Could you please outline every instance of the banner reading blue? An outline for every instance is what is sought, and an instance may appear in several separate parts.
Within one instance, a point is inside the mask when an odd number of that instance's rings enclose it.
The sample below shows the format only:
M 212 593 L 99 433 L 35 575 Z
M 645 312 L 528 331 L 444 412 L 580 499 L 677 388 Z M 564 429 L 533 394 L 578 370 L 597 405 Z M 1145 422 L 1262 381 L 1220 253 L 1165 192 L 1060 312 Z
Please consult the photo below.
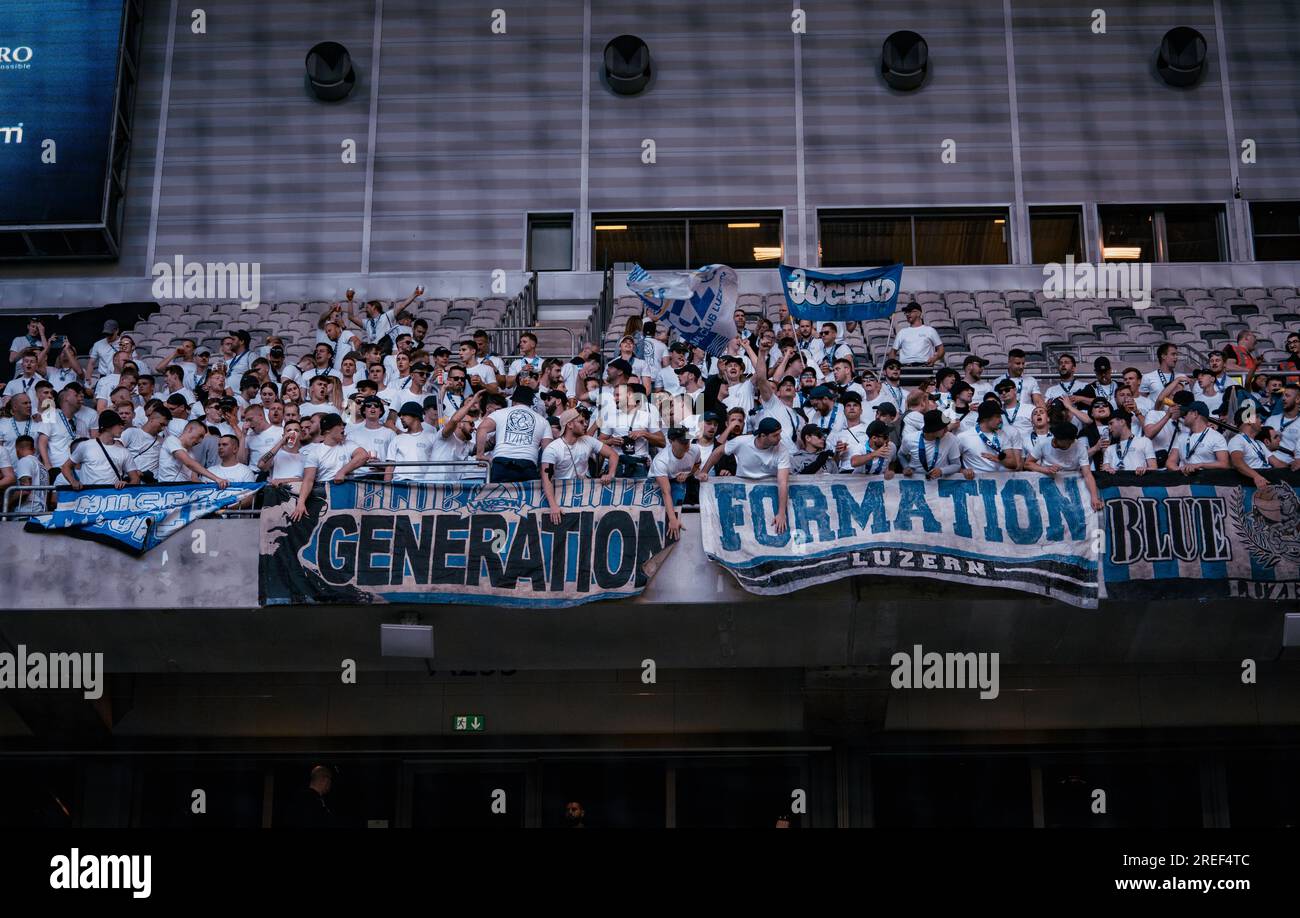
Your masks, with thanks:
M 790 316 L 795 320 L 828 321 L 862 321 L 889 317 L 896 311 L 903 264 L 895 265 L 847 274 L 835 274 L 783 265 L 778 267 Z
M 243 501 L 265 486 L 263 482 L 232 483 L 224 490 L 210 484 L 126 487 L 119 489 L 106 488 L 66 489 L 58 491 L 58 503 L 55 512 L 34 517 L 27 522 L 26 531 L 56 531 L 106 542 L 138 554 L 143 554 L 195 520 Z

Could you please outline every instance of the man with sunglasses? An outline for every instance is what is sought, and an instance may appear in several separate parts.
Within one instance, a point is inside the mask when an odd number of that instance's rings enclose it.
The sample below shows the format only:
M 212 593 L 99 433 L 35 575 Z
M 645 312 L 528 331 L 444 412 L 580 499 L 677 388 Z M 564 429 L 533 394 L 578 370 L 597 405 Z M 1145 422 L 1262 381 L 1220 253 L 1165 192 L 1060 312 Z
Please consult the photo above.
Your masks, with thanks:
M 439 422 L 441 424 L 454 415 L 470 396 L 467 383 L 468 375 L 466 369 L 461 364 L 452 364 L 448 369 L 440 401 Z
M 811 364 L 819 369 L 821 377 L 829 377 L 832 372 L 832 366 L 835 360 L 842 358 L 853 359 L 852 349 L 846 344 L 838 341 L 838 330 L 834 322 L 823 322 L 819 332 L 819 339 L 811 345 L 809 349 L 812 359 Z
M 432 366 L 426 362 L 420 361 L 412 364 L 410 370 L 410 381 L 405 390 L 405 398 L 409 401 L 423 402 L 424 398 L 433 393 L 433 387 L 430 380 L 433 370 Z

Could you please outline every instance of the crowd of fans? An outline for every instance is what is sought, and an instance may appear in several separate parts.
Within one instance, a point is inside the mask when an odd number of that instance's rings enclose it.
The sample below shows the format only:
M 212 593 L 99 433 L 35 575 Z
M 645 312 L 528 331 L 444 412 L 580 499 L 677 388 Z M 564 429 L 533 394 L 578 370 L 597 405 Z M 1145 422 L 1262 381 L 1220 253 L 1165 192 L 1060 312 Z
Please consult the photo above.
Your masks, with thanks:
M 407 314 L 420 290 L 390 308 L 371 300 L 358 312 L 351 293 L 321 316 L 311 352 L 290 355 L 276 334 L 255 343 L 243 329 L 224 336 L 216 354 L 187 337 L 161 359 L 141 360 L 130 334 L 110 320 L 85 357 L 35 317 L 10 346 L 11 380 L 4 386 L 0 434 L 0 489 L 9 488 L 8 512 L 43 512 L 51 503 L 47 488 L 267 480 L 293 489 L 300 516 L 313 486 L 358 475 L 413 482 L 540 480 L 552 515 L 558 516 L 555 480 L 652 478 L 664 494 L 670 534 L 680 530 L 679 507 L 696 499 L 698 483 L 711 475 L 777 479 L 781 496 L 773 527 L 782 532 L 790 475 L 972 477 L 990 471 L 1078 472 L 1099 509 L 1094 472 L 1232 469 L 1259 485 L 1263 469 L 1300 466 L 1295 456 L 1300 435 L 1300 334 L 1287 339 L 1293 359 L 1277 375 L 1259 372 L 1250 331 L 1190 372 L 1181 372 L 1177 345 L 1163 344 L 1149 373 L 1096 358 L 1090 381 L 1076 379 L 1076 359 L 1062 354 L 1050 382 L 1027 374 L 1025 353 L 1011 349 L 1002 375 L 986 379 L 987 361 L 975 355 L 950 368 L 939 336 L 913 302 L 878 373 L 846 342 L 843 323 L 757 319 L 736 310 L 738 335 L 718 357 L 673 338 L 668 327 L 633 317 L 610 360 L 591 342 L 574 355 L 542 357 L 535 334 L 524 331 L 511 358 L 493 353 L 488 330 L 478 330 L 451 349 L 426 343 L 428 324 Z

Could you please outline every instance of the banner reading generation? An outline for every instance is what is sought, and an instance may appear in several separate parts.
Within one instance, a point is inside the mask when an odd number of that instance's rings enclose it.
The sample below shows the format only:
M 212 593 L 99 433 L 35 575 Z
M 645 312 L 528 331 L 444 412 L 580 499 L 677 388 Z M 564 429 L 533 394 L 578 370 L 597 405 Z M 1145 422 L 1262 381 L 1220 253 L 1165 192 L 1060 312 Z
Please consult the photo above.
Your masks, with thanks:
M 352 482 L 327 487 L 324 497 L 309 497 L 306 514 L 297 521 L 289 519 L 294 499 L 263 508 L 260 570 L 261 599 L 264 604 L 389 602 L 481 604 L 526 607 L 558 607 L 639 594 L 658 563 L 652 560 L 664 550 L 664 516 L 661 496 L 653 480 L 617 480 L 607 487 L 585 479 L 555 482 L 562 514 L 554 523 L 539 483 L 425 485 Z
M 779 497 L 775 481 L 713 480 L 700 489 L 705 553 L 728 569 L 745 589 L 758 594 L 783 594 L 823 582 L 864 574 L 939 578 L 946 581 L 1023 590 L 1085 608 L 1096 608 L 1099 597 L 1099 514 L 1092 511 L 1086 490 L 1076 475 L 1008 474 L 941 480 L 838 478 L 789 485 L 789 529 L 778 536 L 771 525 Z

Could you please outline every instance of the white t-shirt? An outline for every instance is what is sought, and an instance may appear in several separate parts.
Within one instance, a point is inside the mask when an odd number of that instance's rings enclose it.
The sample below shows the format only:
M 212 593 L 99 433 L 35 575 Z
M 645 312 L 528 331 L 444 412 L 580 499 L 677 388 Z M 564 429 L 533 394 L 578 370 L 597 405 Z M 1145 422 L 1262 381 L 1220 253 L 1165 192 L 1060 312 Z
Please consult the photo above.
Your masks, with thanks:
M 56 393 L 60 391 L 70 383 L 78 379 L 76 372 L 70 369 L 58 367 L 48 367 L 45 375 L 48 380 L 54 387 Z
M 751 378 L 729 386 L 728 396 L 724 400 L 724 404 L 729 409 L 740 407 L 748 414 L 754 407 L 756 396 L 755 388 Z
M 40 464 L 35 455 L 27 455 L 13 462 L 14 473 L 20 485 L 25 477 L 31 480 L 27 483 L 34 487 L 45 487 L 49 484 L 47 471 Z M 17 512 L 32 513 L 45 513 L 48 492 L 40 491 L 24 492 L 17 508 Z
M 120 337 L 117 342 L 111 342 L 105 337 L 95 342 L 90 349 L 89 356 L 94 359 L 96 375 L 102 376 L 107 372 L 112 373 L 114 356 L 119 348 Z
M 554 439 L 545 449 L 542 454 L 542 465 L 552 465 L 551 477 L 555 480 L 562 480 L 588 477 L 589 461 L 591 456 L 599 454 L 603 445 L 597 438 L 585 434 L 571 445 L 561 438 Z
M 419 434 L 406 432 L 394 435 L 387 445 L 386 454 L 376 454 L 390 462 L 429 462 L 429 440 L 423 429 Z M 431 471 L 428 467 L 418 466 L 399 466 L 393 468 L 393 480 L 418 481 L 430 480 Z
M 235 465 L 229 466 L 216 465 L 208 467 L 208 471 L 229 482 L 253 482 L 257 480 L 257 471 L 244 463 L 236 463 Z
M 807 422 L 801 410 L 785 404 L 776 395 L 772 395 L 763 405 L 761 412 L 755 417 L 755 422 L 768 418 L 772 418 L 778 421 L 782 429 L 782 439 L 793 446 L 802 428 Z
M 551 431 L 548 423 L 527 405 L 515 405 L 492 412 L 488 417 L 495 423 L 495 443 L 492 454 L 494 458 L 505 458 L 524 461 L 537 462 L 540 449 L 544 440 L 549 438 Z
M 30 377 L 17 376 L 7 383 L 3 391 L 3 396 L 7 398 L 19 394 L 27 394 L 35 399 L 35 385 L 46 378 L 37 372 Z M 33 405 L 34 410 L 38 407 Z
M 995 456 L 1001 451 L 1017 448 L 1003 430 L 999 430 L 989 434 L 975 427 L 961 431 L 957 437 L 963 467 L 978 472 L 990 472 L 1002 470 L 1006 468 L 1000 461 L 991 460 L 985 457 L 985 453 Z
M 347 441 L 363 448 L 380 460 L 387 456 L 390 446 L 397 434 L 392 429 L 382 425 L 372 429 L 368 427 L 363 423 L 347 425 L 345 429 Z
M 174 453 L 178 451 L 188 452 L 182 444 L 177 436 L 168 434 L 162 442 L 158 460 L 158 470 L 156 474 L 158 481 L 163 483 L 172 482 L 191 482 L 193 473 L 175 457 Z
M 834 402 L 828 415 L 824 415 L 809 406 L 804 409 L 808 423 L 813 423 L 828 431 L 828 441 L 831 436 L 846 426 L 846 422 L 842 405 Z
M 660 389 L 672 395 L 675 395 L 682 391 L 682 386 L 678 377 L 678 370 L 670 366 L 659 369 L 655 377 L 655 388 Z
M 470 458 L 474 445 L 469 441 L 463 440 L 453 432 L 449 437 L 442 437 L 440 431 L 428 426 L 424 432 L 428 446 L 428 460 L 435 462 L 462 462 Z M 467 465 L 463 466 L 430 470 L 426 480 L 445 483 L 466 480 L 479 480 L 480 473 L 471 473 Z
M 942 340 L 936 329 L 923 324 L 917 327 L 907 326 L 902 328 L 897 332 L 894 343 L 894 348 L 898 353 L 898 360 L 905 365 L 910 364 L 925 363 L 933 357 L 938 347 L 942 346 Z
M 16 352 L 20 354 L 30 347 L 35 347 L 39 349 L 41 347 L 39 338 L 35 341 L 30 340 L 28 336 L 24 334 L 11 339 L 10 352 Z
M 786 439 L 779 440 L 776 445 L 765 450 L 755 447 L 755 435 L 742 435 L 728 440 L 724 447 L 726 454 L 736 457 L 737 467 L 737 477 L 751 479 L 774 477 L 780 469 L 790 470 L 791 466 L 791 453 L 789 443 Z
M 1171 448 L 1179 450 L 1179 459 L 1180 465 L 1208 463 L 1215 461 L 1217 451 L 1228 451 L 1227 442 L 1219 432 L 1209 427 L 1194 435 L 1185 427 L 1182 427 Z
M 1063 400 L 1068 396 L 1081 394 L 1086 387 L 1086 384 L 1075 379 L 1063 383 L 1059 381 L 1048 388 L 1044 394 L 1045 401 L 1050 403 L 1053 399 L 1060 398 Z
M 73 439 L 89 437 L 89 431 L 80 413 L 69 419 L 60 411 L 56 410 L 45 416 L 50 419 L 46 422 L 46 432 L 49 439 L 48 450 L 52 466 L 59 467 L 68 459 Z
M 1076 471 L 1089 464 L 1087 442 L 1076 438 L 1066 450 L 1056 447 L 1052 437 L 1046 436 L 1038 439 L 1029 452 L 1037 462 L 1046 466 L 1059 466 L 1064 470 Z
M 861 455 L 872 451 L 869 441 L 866 424 L 861 422 L 852 427 L 842 426 L 827 438 L 827 447 L 833 451 L 837 450 L 838 444 L 842 442 L 846 444 L 846 451 L 839 463 L 840 471 L 849 472 L 861 471 L 852 467 L 851 460 L 853 456 Z
M 643 405 L 632 412 L 623 412 L 618 409 L 615 401 L 609 401 L 600 412 L 600 432 L 607 435 L 625 437 L 633 430 L 642 430 L 656 432 L 662 429 L 661 420 L 657 409 L 649 405 Z M 647 459 L 650 455 L 649 440 L 638 437 L 633 443 L 633 454 Z
M 1148 397 L 1153 400 L 1180 374 L 1176 372 L 1168 373 L 1158 370 L 1152 370 L 1141 377 L 1138 395 Z
M 898 455 L 900 463 L 905 469 L 911 469 L 915 475 L 929 475 L 935 468 L 939 468 L 944 476 L 960 469 L 961 457 L 961 449 L 957 442 L 957 438 L 946 433 L 936 441 L 925 439 L 920 432 L 908 432 L 903 436 Z
M 17 438 L 22 435 L 31 436 L 35 445 L 42 434 L 49 435 L 49 424 L 31 419 L 22 422 L 10 417 L 0 419 L 0 444 L 11 450 L 15 448 Z
M 138 470 L 142 472 L 152 472 L 157 475 L 161 448 L 163 441 L 166 437 L 164 431 L 155 436 L 148 433 L 139 428 L 133 427 L 123 430 L 120 440 L 132 454 L 133 460 Z
M 343 411 L 331 402 L 317 404 L 310 402 L 303 402 L 299 407 L 299 417 L 303 419 L 318 414 L 324 414 L 333 413 L 343 417 Z
M 269 480 L 273 481 L 288 480 L 301 480 L 306 464 L 306 459 L 300 453 L 290 452 L 282 447 L 274 456 Z
M 256 467 L 261 457 L 275 445 L 284 435 L 284 430 L 282 426 L 272 425 L 260 433 L 251 432 L 245 436 L 245 443 L 249 453 L 248 462 L 251 466 Z
M 1023 406 L 1032 406 L 1033 402 L 1032 395 L 1040 393 L 1039 384 L 1035 377 L 1023 373 L 1019 380 L 1005 375 L 994 381 L 994 387 L 1003 379 L 1009 379 L 1017 386 L 1019 403 Z
M 904 386 L 895 384 L 882 378 L 880 390 L 876 398 L 871 400 L 871 405 L 875 407 L 884 402 L 889 402 L 895 406 L 900 416 L 904 413 L 908 389 Z
M 1119 455 L 1118 444 L 1113 442 L 1105 450 L 1103 463 L 1119 471 L 1131 471 L 1141 468 L 1147 468 L 1147 460 L 1155 460 L 1155 450 L 1150 440 L 1143 436 L 1135 435 L 1124 443 L 1124 456 L 1121 462 Z
M 1290 450 L 1295 454 L 1300 454 L 1300 422 L 1300 416 L 1289 420 L 1282 414 L 1276 414 L 1271 416 L 1265 421 L 1265 425 L 1279 430 L 1281 435 L 1280 448 L 1284 450 Z
M 685 472 L 689 472 L 701 461 L 699 447 L 692 443 L 680 459 L 674 455 L 671 444 L 669 444 L 652 459 L 649 471 L 649 478 L 666 477 L 672 479 Z
M 368 343 L 378 342 L 381 338 L 389 334 L 395 328 L 395 313 L 393 309 L 382 311 L 378 316 L 371 318 L 367 315 L 361 318 L 362 334 L 363 340 Z
M 531 358 L 517 358 L 511 362 L 507 375 L 514 377 L 518 376 L 520 372 L 526 368 L 540 374 L 543 358 L 539 356 L 535 356 Z
M 112 485 L 118 478 L 113 466 L 105 455 L 105 449 L 125 479 L 131 471 L 137 471 L 128 449 L 116 442 L 101 449 L 102 443 L 95 438 L 80 442 L 73 450 L 71 456 L 73 463 L 77 465 L 77 477 L 85 486 Z
M 299 451 L 303 458 L 304 468 L 316 468 L 315 484 L 320 484 L 332 481 L 337 475 L 350 461 L 358 446 L 348 441 L 332 447 L 322 442 L 310 444 Z
M 1186 424 L 1180 419 L 1171 419 L 1150 439 L 1154 449 L 1158 451 L 1170 449 L 1175 438 L 1186 432 Z M 1152 410 L 1148 412 L 1144 418 L 1145 422 L 1144 427 L 1154 425 L 1160 422 L 1168 412 Z
M 472 386 L 471 378 L 478 378 L 484 386 L 496 384 L 496 374 L 493 367 L 488 364 L 480 362 L 474 366 L 466 369 L 467 380 L 466 385 Z
M 1033 430 L 1033 424 L 1032 420 L 1033 408 L 1022 400 L 1016 407 L 1009 410 L 1003 405 L 1003 428 L 1016 430 L 1022 440 L 1028 441 Z

